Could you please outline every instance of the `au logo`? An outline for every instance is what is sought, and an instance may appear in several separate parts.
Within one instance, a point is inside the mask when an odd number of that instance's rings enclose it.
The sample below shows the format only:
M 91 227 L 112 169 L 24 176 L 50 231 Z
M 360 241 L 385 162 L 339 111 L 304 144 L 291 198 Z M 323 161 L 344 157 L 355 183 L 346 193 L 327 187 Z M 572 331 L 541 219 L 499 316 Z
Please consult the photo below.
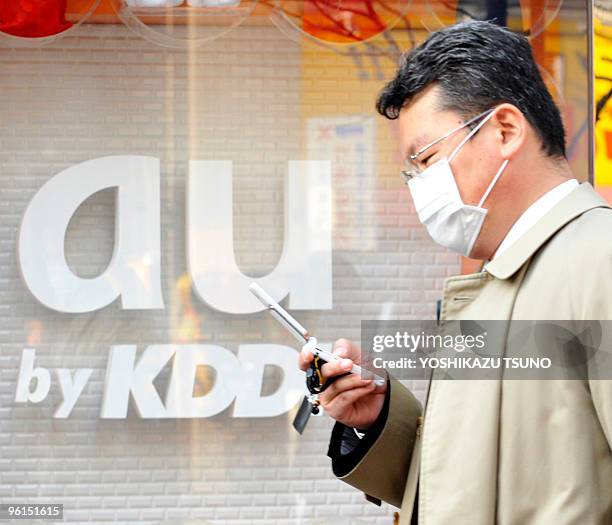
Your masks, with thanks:
M 159 159 L 146 156 L 108 156 L 87 161 L 64 170 L 49 180 L 32 199 L 24 214 L 18 238 L 18 259 L 24 281 L 35 298 L 50 309 L 68 313 L 90 312 L 103 308 L 119 298 L 124 309 L 164 309 L 161 276 L 160 220 L 160 180 Z M 330 309 L 332 304 L 331 267 L 331 172 L 329 161 L 290 161 L 286 180 L 284 248 L 277 266 L 267 275 L 256 280 L 279 300 L 289 294 L 289 307 L 295 309 Z M 232 166 L 231 161 L 212 161 L 192 160 L 190 164 L 186 205 L 187 263 L 197 295 L 211 307 L 226 313 L 245 314 L 261 311 L 264 307 L 248 292 L 248 285 L 253 279 L 243 274 L 236 264 L 233 247 Z M 96 278 L 82 278 L 74 274 L 67 265 L 64 250 L 64 240 L 70 219 L 81 204 L 94 193 L 109 188 L 116 189 L 116 214 L 114 254 L 106 270 Z
M 24 214 L 18 238 L 18 259 L 23 278 L 32 295 L 47 308 L 64 313 L 82 313 L 100 310 L 119 298 L 124 309 L 164 309 L 161 275 L 160 220 L 160 177 L 158 158 L 128 155 L 97 158 L 71 167 L 52 177 L 34 196 Z M 183 418 L 210 417 L 233 405 L 233 417 L 271 417 L 289 410 L 304 394 L 303 376 L 296 366 L 296 352 L 292 348 L 270 344 L 241 344 L 236 354 L 220 346 L 211 344 L 173 345 L 149 345 L 137 361 L 135 345 L 113 345 L 109 351 L 100 418 L 126 418 L 130 394 L 141 418 Z M 331 169 L 328 161 L 291 161 L 286 179 L 284 248 L 277 266 L 267 275 L 256 280 L 279 300 L 289 294 L 290 309 L 330 309 L 332 304 L 331 265 Z M 242 274 L 235 261 L 233 247 L 232 166 L 230 161 L 194 161 L 190 162 L 186 203 L 187 263 L 196 294 L 211 307 L 230 314 L 249 314 L 265 308 L 247 289 L 253 279 Z M 88 280 L 75 275 L 65 262 L 64 241 L 69 222 L 76 210 L 92 194 L 108 188 L 116 189 L 115 245 L 111 261 L 102 274 Z M 35 349 L 25 348 L 22 355 L 15 396 L 16 403 L 41 403 L 50 392 L 53 371 L 63 398 L 53 417 L 68 417 L 95 370 L 88 368 L 51 370 L 35 365 Z M 198 366 L 213 367 L 218 379 L 204 396 L 192 395 Z M 268 364 L 282 368 L 284 378 L 273 394 L 261 396 L 264 369 Z M 152 382 L 170 362 L 173 366 L 163 402 Z

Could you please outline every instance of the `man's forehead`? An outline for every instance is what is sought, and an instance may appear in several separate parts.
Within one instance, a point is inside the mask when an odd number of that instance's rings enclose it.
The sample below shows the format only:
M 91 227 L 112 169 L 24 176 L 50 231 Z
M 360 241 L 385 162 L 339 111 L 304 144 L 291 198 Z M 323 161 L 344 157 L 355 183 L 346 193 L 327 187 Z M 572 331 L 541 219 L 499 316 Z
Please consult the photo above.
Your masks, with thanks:
M 402 108 L 399 115 L 400 119 L 400 137 L 402 140 L 400 147 L 403 158 L 407 158 L 410 155 L 414 154 L 432 141 L 432 136 L 436 126 L 432 122 L 435 109 L 428 104 L 429 100 L 420 102 L 408 104 Z
M 417 113 L 408 114 L 409 110 L 403 109 L 400 115 L 400 137 L 401 141 L 400 148 L 400 152 L 404 158 L 416 153 L 423 148 L 438 138 L 449 129 L 453 126 L 457 126 L 461 124 L 462 120 L 460 115 L 455 115 L 446 111 L 434 110 L 426 117 Z
M 428 129 L 429 124 L 422 123 L 420 126 L 414 121 L 404 121 L 400 127 L 400 152 L 403 158 L 407 158 L 411 155 L 413 155 L 432 141 L 432 130 Z

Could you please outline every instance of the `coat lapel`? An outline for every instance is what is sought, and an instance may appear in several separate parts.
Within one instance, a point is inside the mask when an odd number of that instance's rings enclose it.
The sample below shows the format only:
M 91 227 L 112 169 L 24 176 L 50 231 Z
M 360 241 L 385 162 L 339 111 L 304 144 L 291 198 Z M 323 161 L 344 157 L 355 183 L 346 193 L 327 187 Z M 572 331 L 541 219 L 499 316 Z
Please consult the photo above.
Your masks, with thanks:
M 486 265 L 486 271 L 498 279 L 506 279 L 516 272 L 527 260 L 534 253 L 563 226 L 584 212 L 597 207 L 610 207 L 606 202 L 594 189 L 589 183 L 583 183 L 566 196 L 538 221 L 520 238 L 498 257 Z

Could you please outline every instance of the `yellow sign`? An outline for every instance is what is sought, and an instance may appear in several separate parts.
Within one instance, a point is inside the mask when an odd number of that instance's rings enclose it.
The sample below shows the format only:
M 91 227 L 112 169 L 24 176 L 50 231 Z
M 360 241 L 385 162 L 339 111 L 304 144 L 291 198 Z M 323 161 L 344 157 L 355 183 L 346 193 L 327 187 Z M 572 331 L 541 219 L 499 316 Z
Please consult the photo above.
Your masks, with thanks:
M 599 20 L 595 20 L 594 55 L 595 97 L 597 121 L 595 128 L 595 183 L 600 187 L 607 186 L 612 188 L 612 26 L 602 24 Z

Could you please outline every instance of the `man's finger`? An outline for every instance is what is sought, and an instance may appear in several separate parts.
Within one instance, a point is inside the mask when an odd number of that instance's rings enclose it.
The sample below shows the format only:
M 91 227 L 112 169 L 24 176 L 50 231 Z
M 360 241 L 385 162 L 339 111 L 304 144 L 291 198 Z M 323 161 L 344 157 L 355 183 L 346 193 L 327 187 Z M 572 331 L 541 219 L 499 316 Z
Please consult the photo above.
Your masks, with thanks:
M 334 377 L 338 375 L 343 374 L 351 370 L 353 363 L 352 359 L 343 358 L 338 361 L 326 363 L 321 366 L 321 372 L 324 378 Z
M 348 358 L 354 361 L 357 365 L 360 361 L 360 352 L 359 348 L 352 344 L 350 340 L 344 338 L 340 338 L 334 342 L 332 353 L 344 358 Z
M 338 378 L 325 389 L 319 396 L 320 402 L 330 402 L 333 398 L 346 391 L 364 386 L 372 382 L 372 380 L 362 379 L 360 375 L 354 374 L 350 374 L 346 376 Z
M 314 356 L 312 351 L 309 347 L 305 345 L 302 349 L 298 357 L 298 365 L 301 370 L 305 371 L 309 368 L 310 364 L 313 360 Z
M 324 409 L 329 416 L 335 419 L 341 419 L 351 405 L 360 399 L 368 395 L 371 395 L 375 390 L 373 382 L 365 386 L 348 390 L 340 394 L 327 403 L 321 403 Z

